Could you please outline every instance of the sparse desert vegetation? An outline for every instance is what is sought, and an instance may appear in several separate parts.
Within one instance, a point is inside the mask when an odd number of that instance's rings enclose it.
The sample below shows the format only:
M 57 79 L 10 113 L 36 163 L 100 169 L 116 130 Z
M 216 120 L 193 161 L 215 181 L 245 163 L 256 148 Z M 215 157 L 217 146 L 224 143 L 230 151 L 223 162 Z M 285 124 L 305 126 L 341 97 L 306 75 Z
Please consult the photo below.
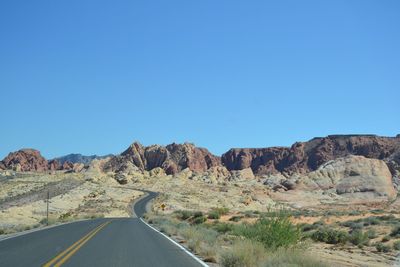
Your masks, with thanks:
M 290 221 L 290 214 L 286 211 L 282 209 L 274 212 L 271 211 L 263 214 L 255 223 L 239 222 L 241 223 L 225 222 L 221 222 L 208 216 L 209 220 L 199 223 L 195 218 L 204 217 L 203 212 L 182 210 L 165 215 L 157 213 L 153 213 L 147 214 L 146 218 L 149 223 L 153 224 L 163 232 L 175 238 L 197 254 L 201 255 L 205 261 L 219 264 L 224 267 L 229 267 L 242 266 L 246 267 L 255 266 L 285 266 L 292 264 L 291 266 L 327 266 L 320 261 L 312 259 L 304 250 L 300 248 L 303 243 L 300 228 Z M 229 213 L 228 208 L 212 208 L 207 215 L 214 214 L 216 210 L 223 211 L 224 215 Z

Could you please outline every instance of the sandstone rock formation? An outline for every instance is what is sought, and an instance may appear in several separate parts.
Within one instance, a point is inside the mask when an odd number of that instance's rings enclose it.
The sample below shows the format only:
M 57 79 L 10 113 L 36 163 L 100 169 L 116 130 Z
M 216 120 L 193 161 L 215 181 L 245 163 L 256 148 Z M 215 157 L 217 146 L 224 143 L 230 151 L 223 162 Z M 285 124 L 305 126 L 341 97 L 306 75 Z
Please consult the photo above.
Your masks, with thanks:
M 48 161 L 44 158 L 38 150 L 32 149 L 22 149 L 11 153 L 0 162 L 0 165 L 5 169 L 10 169 L 10 170 L 26 172 L 29 171 L 35 171 L 39 172 L 61 170 L 73 170 L 73 164 L 66 162 L 62 165 L 56 160 L 52 160 Z
M 232 149 L 222 155 L 221 160 L 228 170 L 239 170 L 251 168 L 256 175 L 264 175 L 280 173 L 285 173 L 289 174 L 298 173 L 304 174 L 317 169 L 323 164 L 331 160 L 349 155 L 360 155 L 369 158 L 381 159 L 387 162 L 392 162 L 391 167 L 392 175 L 397 170 L 400 163 L 400 157 L 395 155 L 400 155 L 400 137 L 382 137 L 371 135 L 331 135 L 323 138 L 315 138 L 307 142 L 298 142 L 290 147 L 252 148 L 248 148 Z
M 2 161 L 6 169 L 11 169 L 19 171 L 48 171 L 48 163 L 46 159 L 42 157 L 39 151 L 32 149 L 23 149 L 18 151 L 10 153 L 6 158 Z
M 206 149 L 196 147 L 192 144 L 187 143 L 183 144 L 176 144 L 174 143 L 166 146 L 154 145 L 146 147 L 136 142 L 127 149 L 121 155 L 112 157 L 108 163 L 104 167 L 105 171 L 124 172 L 131 166 L 135 166 L 140 170 L 145 171 L 143 170 L 149 171 L 156 168 L 160 168 L 164 170 L 166 174 L 175 174 L 187 168 L 192 171 L 197 172 L 203 172 L 213 167 L 220 165 L 220 159 L 212 154 Z
M 392 176 L 386 164 L 381 160 L 373 159 L 369 159 L 362 156 L 355 156 L 351 155 L 343 158 L 332 160 L 320 166 L 317 170 L 312 172 L 301 178 L 301 182 L 304 187 L 309 190 L 321 189 L 322 190 L 334 190 L 336 194 L 340 195 L 355 194 L 353 193 L 371 194 L 374 196 L 383 196 L 393 200 L 396 196 L 396 192 L 392 183 Z
M 231 180 L 250 180 L 255 179 L 255 177 L 253 172 L 251 168 L 245 168 L 247 169 L 237 170 L 231 171 L 231 174 L 229 178 Z

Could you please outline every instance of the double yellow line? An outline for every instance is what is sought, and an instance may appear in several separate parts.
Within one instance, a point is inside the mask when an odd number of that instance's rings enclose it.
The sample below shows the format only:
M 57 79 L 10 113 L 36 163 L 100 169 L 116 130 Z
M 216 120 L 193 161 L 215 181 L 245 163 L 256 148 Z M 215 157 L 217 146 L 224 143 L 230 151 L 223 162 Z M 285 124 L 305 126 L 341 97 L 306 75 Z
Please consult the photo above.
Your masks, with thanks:
M 108 221 L 104 223 L 103 223 L 91 231 L 83 237 L 77 241 L 65 250 L 59 254 L 51 260 L 42 266 L 44 267 L 48 267 L 52 266 L 57 267 L 61 266 L 64 263 L 73 255 L 87 242 L 103 228 L 111 222 L 112 221 Z

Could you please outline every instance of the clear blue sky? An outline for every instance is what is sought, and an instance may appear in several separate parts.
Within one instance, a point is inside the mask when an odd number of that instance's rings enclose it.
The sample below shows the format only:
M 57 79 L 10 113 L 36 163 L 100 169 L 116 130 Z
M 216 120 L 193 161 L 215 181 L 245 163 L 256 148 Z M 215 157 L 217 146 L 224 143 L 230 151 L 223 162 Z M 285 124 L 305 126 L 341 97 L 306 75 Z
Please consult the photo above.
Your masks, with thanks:
M 0 158 L 9 152 L 25 147 L 37 148 L 48 158 L 74 152 L 86 154 L 120 153 L 135 139 L 146 145 L 190 141 L 219 155 L 232 147 L 259 147 L 291 144 L 296 141 L 304 141 L 313 137 L 337 133 L 370 133 L 393 136 L 400 132 L 400 1 L 396 0 L 266 1 L 205 0 L 129 1 L 72 0 L 66 1 L 0 1 L 0 99 L 1 129 Z

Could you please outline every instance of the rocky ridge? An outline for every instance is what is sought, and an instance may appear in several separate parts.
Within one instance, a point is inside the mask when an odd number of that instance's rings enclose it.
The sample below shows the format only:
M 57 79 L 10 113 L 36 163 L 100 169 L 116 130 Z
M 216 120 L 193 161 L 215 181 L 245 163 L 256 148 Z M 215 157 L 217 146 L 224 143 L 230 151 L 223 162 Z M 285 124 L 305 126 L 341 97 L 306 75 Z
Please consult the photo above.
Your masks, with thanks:
M 222 155 L 221 159 L 224 166 L 229 170 L 239 170 L 251 168 L 255 175 L 267 175 L 279 173 L 290 175 L 297 173 L 305 174 L 318 169 L 322 165 L 328 161 L 343 157 L 350 155 L 357 155 L 382 160 L 387 163 L 393 175 L 399 171 L 400 161 L 400 136 L 392 137 L 383 137 L 372 135 L 331 135 L 321 138 L 315 138 L 307 142 L 298 142 L 289 147 L 251 148 L 242 148 L 232 149 Z
M 40 151 L 33 149 L 22 149 L 15 152 L 9 153 L 0 163 L 0 168 L 6 170 L 11 170 L 25 172 L 33 171 L 36 172 L 54 171 L 58 170 L 71 171 L 77 171 L 82 167 L 79 165 L 75 165 L 69 162 L 65 162 L 62 164 L 56 160 L 52 160 L 48 161 L 41 155 Z
M 64 164 L 65 162 L 69 162 L 74 164 L 77 163 L 81 163 L 85 165 L 90 165 L 91 162 L 96 159 L 102 159 L 113 156 L 112 154 L 107 155 L 103 156 L 99 156 L 95 155 L 87 156 L 80 154 L 69 154 L 64 156 L 55 158 L 54 160 L 57 160 L 60 164 Z
M 187 143 L 183 144 L 175 144 L 175 143 L 165 146 L 156 145 L 148 146 L 144 146 L 139 143 L 135 142 L 129 148 L 119 155 L 111 158 L 104 166 L 104 170 L 119 173 L 141 170 L 139 171 L 150 171 L 157 168 L 161 168 L 167 175 L 171 174 L 175 174 L 185 169 L 188 169 L 195 172 L 204 172 L 213 167 L 219 166 L 221 165 L 220 158 L 210 153 L 207 149 L 196 147 L 192 144 Z

